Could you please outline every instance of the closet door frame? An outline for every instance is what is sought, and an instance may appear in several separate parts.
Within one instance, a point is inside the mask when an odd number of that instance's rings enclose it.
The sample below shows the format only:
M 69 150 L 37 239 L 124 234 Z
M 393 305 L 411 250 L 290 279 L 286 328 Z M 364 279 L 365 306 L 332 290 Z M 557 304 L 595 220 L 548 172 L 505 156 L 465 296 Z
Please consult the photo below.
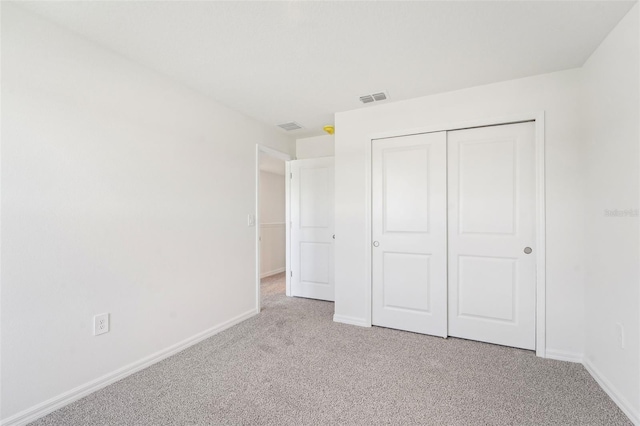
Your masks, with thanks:
M 366 201 L 367 205 L 366 228 L 369 230 L 365 247 L 367 264 L 365 269 L 367 286 L 366 296 L 367 316 L 367 326 L 372 326 L 372 189 L 372 145 L 374 140 L 425 133 L 459 130 L 470 128 L 509 124 L 531 121 L 535 121 L 535 228 L 535 238 L 537 250 L 536 267 L 536 356 L 546 358 L 546 254 L 545 183 L 545 142 L 544 127 L 545 115 L 544 111 L 530 113 L 461 122 L 453 122 L 401 131 L 374 133 L 368 136 L 366 170 Z

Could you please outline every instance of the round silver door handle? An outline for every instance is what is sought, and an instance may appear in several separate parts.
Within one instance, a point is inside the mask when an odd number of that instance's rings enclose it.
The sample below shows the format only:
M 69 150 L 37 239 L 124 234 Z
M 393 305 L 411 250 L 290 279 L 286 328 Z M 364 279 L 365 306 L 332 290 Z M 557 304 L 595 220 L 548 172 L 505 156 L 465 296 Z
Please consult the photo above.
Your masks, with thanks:
M 378 241 L 374 241 L 373 244 L 374 247 L 378 247 L 379 246 L 379 242 Z
M 529 247 L 525 247 L 524 249 L 524 253 L 527 254 L 528 254 L 532 253 L 532 249 Z
M 332 239 L 336 240 L 335 239 L 335 234 L 333 234 L 332 237 Z

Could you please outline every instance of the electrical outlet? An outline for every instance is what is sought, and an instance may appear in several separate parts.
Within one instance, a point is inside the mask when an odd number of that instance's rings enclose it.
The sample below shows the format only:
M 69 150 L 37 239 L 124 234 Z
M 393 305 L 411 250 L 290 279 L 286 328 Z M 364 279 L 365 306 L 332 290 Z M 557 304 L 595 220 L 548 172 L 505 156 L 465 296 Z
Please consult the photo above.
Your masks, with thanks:
M 94 316 L 94 335 L 97 336 L 109 332 L 110 327 L 109 320 L 109 313 L 106 313 Z
M 248 218 L 247 223 L 248 221 L 248 226 L 251 227 L 255 226 L 256 221 L 255 219 L 255 215 L 251 214 L 248 214 Z
M 620 348 L 624 349 L 625 347 L 625 337 L 624 328 L 622 324 L 620 323 L 616 323 L 617 331 L 617 335 L 618 341 Z

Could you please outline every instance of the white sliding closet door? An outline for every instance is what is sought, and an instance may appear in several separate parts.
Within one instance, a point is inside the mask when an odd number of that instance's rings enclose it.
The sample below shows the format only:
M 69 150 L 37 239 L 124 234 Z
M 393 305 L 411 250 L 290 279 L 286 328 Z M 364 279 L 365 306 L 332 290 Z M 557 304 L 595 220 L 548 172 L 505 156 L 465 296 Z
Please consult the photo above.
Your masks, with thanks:
M 535 349 L 535 272 L 536 258 L 535 235 L 535 200 L 534 123 L 530 122 L 448 132 L 448 158 L 449 272 L 448 276 L 449 316 L 449 335 L 475 340 L 527 349 Z
M 334 225 L 334 157 L 326 157 L 291 161 L 291 265 L 291 284 L 292 296 L 334 301 L 333 243 Z
M 447 333 L 446 172 L 446 132 L 440 132 L 375 140 L 372 144 L 372 306 L 372 323 L 376 325 L 445 337 Z

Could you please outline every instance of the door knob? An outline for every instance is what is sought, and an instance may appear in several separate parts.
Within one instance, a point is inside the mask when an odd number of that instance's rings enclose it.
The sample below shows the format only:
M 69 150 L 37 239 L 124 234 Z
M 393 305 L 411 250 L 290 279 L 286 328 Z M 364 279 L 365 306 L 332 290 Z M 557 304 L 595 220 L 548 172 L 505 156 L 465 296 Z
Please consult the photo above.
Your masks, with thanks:
M 332 239 L 336 240 L 335 239 L 335 234 L 333 234 L 332 237 Z
M 525 247 L 524 249 L 524 253 L 527 254 L 528 254 L 532 253 L 532 249 L 529 247 Z
M 379 242 L 378 241 L 374 241 L 373 244 L 374 247 L 378 247 L 379 246 Z

